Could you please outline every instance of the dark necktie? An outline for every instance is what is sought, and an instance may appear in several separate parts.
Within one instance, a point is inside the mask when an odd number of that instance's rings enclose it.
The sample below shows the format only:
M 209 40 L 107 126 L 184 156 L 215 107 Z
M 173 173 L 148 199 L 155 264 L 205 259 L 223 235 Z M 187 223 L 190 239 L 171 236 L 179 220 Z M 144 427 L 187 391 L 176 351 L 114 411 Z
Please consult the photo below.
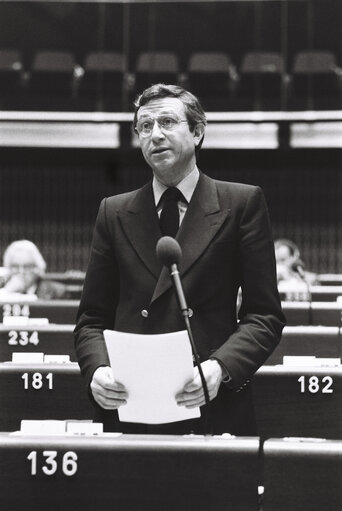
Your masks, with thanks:
M 177 232 L 179 228 L 179 211 L 177 202 L 181 200 L 187 202 L 183 195 L 178 189 L 173 187 L 169 187 L 163 194 L 161 200 L 164 204 L 161 212 L 160 219 L 160 228 L 163 236 L 167 236 L 176 237 Z

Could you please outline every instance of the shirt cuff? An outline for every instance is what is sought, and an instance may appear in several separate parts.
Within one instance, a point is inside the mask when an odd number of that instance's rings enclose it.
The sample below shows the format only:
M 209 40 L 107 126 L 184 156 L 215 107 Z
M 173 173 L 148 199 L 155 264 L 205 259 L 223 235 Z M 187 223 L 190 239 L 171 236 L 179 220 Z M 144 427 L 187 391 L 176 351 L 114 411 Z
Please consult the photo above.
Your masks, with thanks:
M 221 367 L 223 374 L 223 376 L 222 383 L 227 384 L 227 383 L 231 383 L 232 379 L 226 367 L 222 362 L 222 361 L 215 357 L 210 357 L 211 360 L 214 360 L 218 362 Z

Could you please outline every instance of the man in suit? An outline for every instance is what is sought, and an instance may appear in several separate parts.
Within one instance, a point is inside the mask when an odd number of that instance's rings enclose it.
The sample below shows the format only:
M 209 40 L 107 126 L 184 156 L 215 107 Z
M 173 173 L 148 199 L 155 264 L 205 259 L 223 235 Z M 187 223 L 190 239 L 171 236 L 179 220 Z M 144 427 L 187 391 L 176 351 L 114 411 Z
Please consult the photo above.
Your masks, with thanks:
M 173 234 L 182 248 L 182 258 L 179 268 L 188 305 L 192 312 L 191 324 L 210 398 L 214 434 L 227 432 L 239 435 L 256 435 L 256 429 L 250 380 L 255 371 L 262 365 L 279 341 L 285 321 L 281 308 L 277 289 L 273 243 L 268 214 L 263 195 L 258 187 L 212 180 L 197 169 L 196 156 L 203 140 L 206 122 L 205 113 L 195 96 L 178 86 L 158 84 L 145 90 L 136 102 L 134 123 L 143 155 L 153 172 L 153 179 L 139 190 L 104 199 L 101 204 L 94 231 L 93 243 L 75 330 L 75 343 L 78 360 L 90 397 L 96 408 L 95 419 L 103 421 L 106 430 L 134 433 L 203 433 L 204 412 L 201 418 L 154 426 L 118 422 L 117 409 L 129 399 L 125 388 L 112 375 L 103 338 L 105 328 L 144 334 L 153 334 L 184 330 L 184 324 L 167 269 L 157 259 L 155 247 L 162 234 L 170 234 L 170 211 L 176 211 L 177 226 Z M 193 378 L 175 398 L 180 406 L 205 408 L 204 395 L 197 368 L 194 368 Z M 237 322 L 236 301 L 240 285 L 242 289 L 242 301 Z
M 41 300 L 63 299 L 68 298 L 68 292 L 67 288 L 64 284 L 44 279 L 46 267 L 46 263 L 37 246 L 29 240 L 24 240 L 13 241 L 5 250 L 3 258 L 3 264 L 6 271 L 5 281 L 3 286 L 0 290 L 0 297 L 7 298 L 14 294 L 22 294 L 34 296 Z
M 278 239 L 274 241 L 277 274 L 278 286 L 279 291 L 294 290 L 292 291 L 301 290 L 308 291 L 307 286 L 310 285 L 316 285 L 319 283 L 317 274 L 304 270 L 304 266 L 298 246 L 291 240 L 286 239 Z

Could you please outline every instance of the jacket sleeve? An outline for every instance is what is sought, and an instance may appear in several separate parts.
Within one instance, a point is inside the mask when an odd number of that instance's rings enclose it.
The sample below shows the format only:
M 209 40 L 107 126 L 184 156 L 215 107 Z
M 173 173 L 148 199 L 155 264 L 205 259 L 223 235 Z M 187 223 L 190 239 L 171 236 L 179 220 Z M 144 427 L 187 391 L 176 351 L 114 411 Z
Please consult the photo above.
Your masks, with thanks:
M 268 211 L 262 190 L 258 187 L 251 187 L 240 218 L 238 242 L 239 257 L 241 266 L 242 303 L 239 312 L 239 321 L 237 329 L 230 337 L 212 356 L 221 363 L 229 376 L 227 386 L 233 388 L 239 387 L 245 383 L 265 361 L 275 348 L 280 340 L 286 321 L 281 309 L 281 305 L 277 286 L 274 247 Z
M 85 378 L 88 389 L 94 372 L 98 366 L 109 365 L 108 357 L 103 335 L 103 330 L 107 328 L 113 329 L 115 317 L 115 311 L 119 293 L 119 284 L 117 264 L 108 229 L 106 215 L 106 198 L 101 203 L 95 225 L 89 263 L 86 275 L 74 332 L 76 353 L 82 374 Z

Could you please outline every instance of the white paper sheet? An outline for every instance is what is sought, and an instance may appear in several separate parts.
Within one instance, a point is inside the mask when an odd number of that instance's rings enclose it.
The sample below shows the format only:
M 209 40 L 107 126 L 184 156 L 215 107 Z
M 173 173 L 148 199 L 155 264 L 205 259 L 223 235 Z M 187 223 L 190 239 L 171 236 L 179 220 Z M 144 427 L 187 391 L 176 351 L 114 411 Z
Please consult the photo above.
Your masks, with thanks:
M 129 396 L 126 405 L 120 407 L 118 411 L 120 421 L 125 422 L 134 422 L 150 424 L 159 424 L 173 422 L 200 417 L 200 408 L 189 409 L 177 405 L 175 395 L 182 390 L 185 384 L 193 378 L 193 367 L 191 347 L 187 332 L 183 331 L 157 335 L 147 335 L 124 333 L 105 329 L 104 335 L 114 378 L 125 386 Z

